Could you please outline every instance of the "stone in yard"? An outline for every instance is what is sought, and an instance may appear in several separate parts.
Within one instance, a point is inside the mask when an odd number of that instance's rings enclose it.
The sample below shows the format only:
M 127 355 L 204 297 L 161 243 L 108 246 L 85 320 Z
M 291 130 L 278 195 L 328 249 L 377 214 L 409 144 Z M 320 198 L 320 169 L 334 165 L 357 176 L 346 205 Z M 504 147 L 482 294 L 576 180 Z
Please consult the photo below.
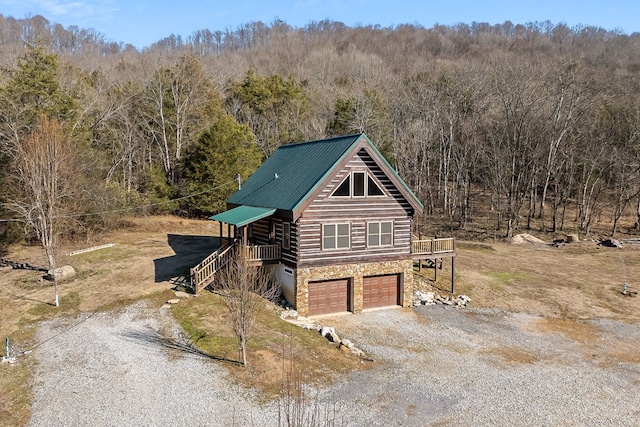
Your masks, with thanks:
M 320 330 L 320 334 L 324 337 L 328 339 L 329 341 L 339 343 L 340 339 L 338 335 L 336 334 L 335 329 L 336 328 L 330 327 L 322 327 Z
M 178 298 L 189 298 L 190 296 L 189 294 L 183 291 L 175 291 L 175 296 Z
M 66 266 L 59 267 L 53 270 L 49 270 L 48 273 L 47 279 L 52 280 L 63 280 L 72 276 L 75 275 L 75 271 L 73 267 L 69 265 L 64 265 Z
M 352 354 L 354 354 L 356 356 L 360 357 L 364 356 L 364 352 L 361 350 L 355 347 L 354 346 L 351 350 Z
M 180 299 L 176 298 L 175 299 L 171 299 L 167 300 L 167 304 L 176 304 L 180 302 Z
M 322 336 L 326 336 L 326 335 L 331 333 L 335 334 L 335 328 L 331 327 L 324 326 L 320 328 L 319 332 Z
M 290 318 L 294 320 L 296 320 L 298 317 L 298 313 L 297 311 L 292 309 L 287 309 L 289 310 L 284 310 L 281 314 L 281 318 L 284 319 Z
M 599 243 L 603 246 L 608 247 L 622 248 L 623 246 L 621 242 L 615 239 L 606 239 L 602 241 Z
M 346 347 L 350 349 L 353 347 L 353 343 L 349 340 L 347 339 L 343 339 L 340 341 L 340 345 Z

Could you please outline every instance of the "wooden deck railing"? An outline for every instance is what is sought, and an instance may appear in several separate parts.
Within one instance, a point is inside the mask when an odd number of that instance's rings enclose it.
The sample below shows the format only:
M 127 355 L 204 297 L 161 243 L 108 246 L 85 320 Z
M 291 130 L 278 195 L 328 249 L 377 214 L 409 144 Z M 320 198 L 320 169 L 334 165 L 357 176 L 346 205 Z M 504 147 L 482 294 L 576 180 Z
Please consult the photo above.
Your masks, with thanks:
M 196 266 L 190 269 L 191 287 L 196 295 L 200 289 L 205 287 L 211 283 L 217 271 L 224 267 L 236 254 L 237 245 L 234 243 L 224 246 L 214 252 Z M 246 255 L 248 260 L 254 262 L 259 262 L 279 260 L 281 256 L 281 249 L 280 245 L 263 245 L 259 246 L 246 246 Z
M 455 252 L 455 247 L 454 238 L 442 238 L 438 239 L 434 239 L 412 240 L 412 253 L 415 255 L 431 255 L 451 253 Z
M 247 259 L 250 261 L 268 261 L 279 260 L 281 257 L 281 245 L 261 245 L 259 246 L 246 246 L 247 254 Z

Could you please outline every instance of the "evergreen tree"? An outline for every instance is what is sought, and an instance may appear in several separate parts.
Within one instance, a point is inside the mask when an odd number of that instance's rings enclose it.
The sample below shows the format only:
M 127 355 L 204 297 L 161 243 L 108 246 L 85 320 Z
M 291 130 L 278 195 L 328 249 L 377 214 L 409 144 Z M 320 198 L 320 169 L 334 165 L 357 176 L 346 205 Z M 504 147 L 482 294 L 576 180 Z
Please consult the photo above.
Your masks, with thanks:
M 235 178 L 238 173 L 243 180 L 249 176 L 259 167 L 262 156 L 256 144 L 255 138 L 248 126 L 237 123 L 230 115 L 223 115 L 187 150 L 184 160 L 183 176 L 184 180 L 184 189 L 190 194 L 202 193 L 185 200 L 182 207 L 191 214 L 200 215 L 208 215 L 225 209 L 225 201 L 235 190 Z

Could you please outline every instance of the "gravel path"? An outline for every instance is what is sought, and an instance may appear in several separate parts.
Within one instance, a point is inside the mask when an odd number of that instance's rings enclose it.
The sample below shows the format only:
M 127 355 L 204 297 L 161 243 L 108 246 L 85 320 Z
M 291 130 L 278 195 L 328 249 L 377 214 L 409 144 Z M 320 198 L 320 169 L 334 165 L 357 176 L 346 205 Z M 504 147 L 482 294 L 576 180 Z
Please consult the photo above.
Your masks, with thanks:
M 602 320 L 592 323 L 603 334 L 592 345 L 586 346 L 556 334 L 536 332 L 532 326 L 538 317 L 491 310 L 469 309 L 461 310 L 434 306 L 409 309 L 384 310 L 321 320 L 323 324 L 335 326 L 339 335 L 348 338 L 374 358 L 383 362 L 368 371 L 355 373 L 317 394 L 321 410 L 327 410 L 336 425 L 359 426 L 489 425 L 494 426 L 640 426 L 640 364 L 610 359 L 609 351 L 619 340 L 640 344 L 640 326 Z M 40 373 L 36 383 L 31 426 L 108 426 L 114 425 L 266 426 L 277 425 L 277 404 L 260 405 L 256 396 L 233 384 L 223 365 L 195 355 L 173 354 L 154 339 L 158 330 L 180 337 L 179 330 L 166 311 L 135 305 L 117 314 L 99 313 L 60 334 L 37 349 Z M 39 339 L 46 339 L 68 328 L 75 322 L 56 320 L 42 324 Z

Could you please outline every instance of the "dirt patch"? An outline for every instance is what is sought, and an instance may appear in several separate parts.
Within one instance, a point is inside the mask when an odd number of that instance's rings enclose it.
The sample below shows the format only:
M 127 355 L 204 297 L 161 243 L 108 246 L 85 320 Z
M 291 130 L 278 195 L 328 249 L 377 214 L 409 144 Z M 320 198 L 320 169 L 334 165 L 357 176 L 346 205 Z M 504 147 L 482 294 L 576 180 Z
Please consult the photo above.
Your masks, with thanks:
M 536 237 L 529 234 L 524 233 L 520 234 L 514 236 L 511 240 L 511 244 L 522 245 L 527 244 L 542 245 L 546 245 L 546 242 Z
M 568 339 L 575 341 L 581 344 L 589 344 L 598 341 L 600 332 L 597 327 L 591 324 L 566 318 L 541 318 L 535 325 L 535 329 L 541 332 L 548 333 L 557 333 L 561 334 Z

